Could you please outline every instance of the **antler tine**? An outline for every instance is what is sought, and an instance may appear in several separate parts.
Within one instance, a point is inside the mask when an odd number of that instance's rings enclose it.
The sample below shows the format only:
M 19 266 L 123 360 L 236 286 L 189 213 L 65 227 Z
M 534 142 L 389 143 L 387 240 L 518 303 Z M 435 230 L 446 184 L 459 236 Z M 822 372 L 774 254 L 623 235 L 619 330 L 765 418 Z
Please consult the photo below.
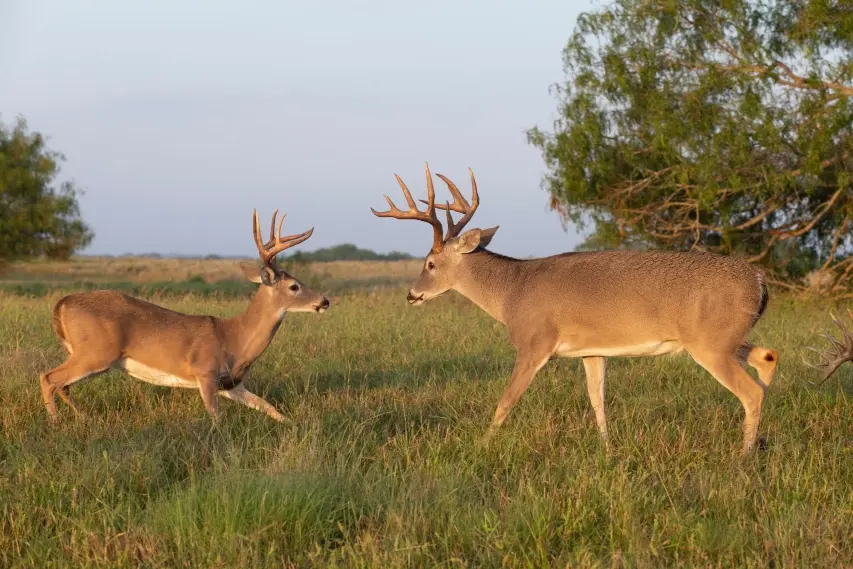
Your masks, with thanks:
M 820 360 L 814 364 L 804 360 L 807 365 L 818 370 L 823 372 L 823 377 L 820 383 L 824 382 L 845 362 L 853 362 L 853 334 L 841 320 L 832 315 L 832 320 L 840 330 L 841 334 L 841 338 L 839 339 L 830 334 L 828 330 L 824 330 L 821 335 L 829 342 L 830 348 L 824 350 L 820 350 L 810 347 L 807 348 L 819 355 Z M 848 316 L 853 320 L 853 313 L 848 309 Z
M 450 209 L 458 213 L 467 213 L 470 209 L 471 206 L 461 193 L 453 182 L 444 175 L 437 173 L 436 175 L 443 180 L 448 187 L 448 189 L 453 196 L 453 203 L 443 207 L 439 205 L 439 209 Z
M 310 238 L 313 233 L 313 227 L 302 233 L 285 236 L 281 236 L 281 230 L 286 214 L 283 214 L 276 228 L 276 220 L 279 209 L 273 213 L 272 222 L 270 228 L 270 239 L 267 243 L 263 243 L 260 232 L 260 224 L 257 210 L 254 211 L 253 220 L 253 233 L 256 245 L 258 249 L 260 257 L 264 264 L 270 266 L 277 255 L 285 250 L 301 243 Z
M 303 233 L 286 236 L 278 236 L 273 247 L 268 250 L 267 254 L 270 263 L 280 253 L 305 241 L 312 236 L 314 228 L 313 227 Z
M 389 217 L 399 219 L 415 219 L 429 223 L 433 227 L 434 239 L 432 250 L 436 252 L 441 251 L 443 247 L 443 229 L 435 213 L 435 194 L 431 174 L 427 163 L 425 169 L 427 183 L 428 201 L 420 200 L 427 204 L 426 212 L 419 210 L 416 203 L 406 185 L 398 174 L 394 175 L 402 190 L 409 207 L 408 211 L 399 210 L 387 194 L 383 196 L 389 206 L 389 210 L 381 213 L 370 207 L 372 213 L 378 217 Z
M 470 220 L 477 209 L 479 205 L 479 198 L 478 189 L 473 171 L 469 167 L 469 172 L 472 189 L 472 199 L 470 207 L 468 211 L 456 225 L 457 231 L 461 231 Z
M 275 234 L 279 236 L 281 235 L 281 231 L 284 220 L 285 220 L 286 214 L 283 214 L 281 219 L 280 220 Z M 275 215 L 274 214 L 273 219 L 275 219 Z
M 414 200 L 411 195 L 411 194 L 406 185 L 399 175 L 395 174 L 395 178 L 402 190 L 405 198 L 409 206 L 410 210 L 418 211 Z
M 475 178 L 472 170 L 469 167 L 472 189 L 472 200 L 470 204 L 461 193 L 458 188 L 452 181 L 442 174 L 435 174 L 444 181 L 453 197 L 453 202 L 448 204 L 434 206 L 438 209 L 447 211 L 448 225 L 447 238 L 456 237 L 470 220 L 475 212 L 479 205 L 479 196 Z M 464 214 L 458 223 L 453 223 L 450 213 L 451 211 Z
M 260 225 L 258 213 L 256 208 L 253 213 L 253 236 L 260 256 L 263 260 L 266 252 L 266 247 L 261 237 L 260 229 Z
M 447 234 L 449 237 L 455 235 L 456 233 L 455 227 L 451 213 L 451 206 L 449 202 L 445 202 L 445 207 L 439 209 L 444 209 L 446 214 L 447 224 Z
M 268 248 L 272 242 L 273 243 L 277 234 L 275 230 L 276 228 L 276 220 L 279 210 L 280 209 L 276 209 L 273 214 L 270 227 L 270 236 L 267 245 Z M 283 221 L 285 216 L 283 214 L 282 221 Z M 279 233 L 280 231 L 280 225 L 279 227 Z
M 265 244 L 265 248 L 268 249 L 276 244 L 276 235 L 280 236 L 283 223 L 286 217 L 286 213 L 282 215 L 281 219 L 279 220 L 277 228 L 275 226 L 275 222 L 278 211 L 277 209 L 273 215 L 272 222 L 270 228 L 270 235 L 269 240 Z M 295 237 L 294 235 L 289 237 Z
M 427 186 L 428 197 L 427 208 L 427 212 L 431 212 L 433 217 L 435 217 L 435 193 L 432 176 L 429 168 L 428 163 L 425 163 L 425 175 Z M 412 204 L 413 206 L 416 204 Z

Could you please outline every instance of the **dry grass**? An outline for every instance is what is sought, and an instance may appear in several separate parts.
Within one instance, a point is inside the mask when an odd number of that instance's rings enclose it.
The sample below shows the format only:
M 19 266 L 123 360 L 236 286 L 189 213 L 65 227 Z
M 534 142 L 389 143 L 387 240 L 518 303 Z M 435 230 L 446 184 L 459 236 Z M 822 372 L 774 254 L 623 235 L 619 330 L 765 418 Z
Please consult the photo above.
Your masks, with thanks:
M 99 282 L 122 281 L 144 283 L 152 282 L 183 281 L 199 277 L 208 282 L 243 279 L 238 260 L 212 259 L 186 259 L 139 257 L 77 257 L 67 262 L 46 261 L 13 263 L 9 265 L 4 281 L 58 280 Z M 386 278 L 391 279 L 408 279 L 418 274 L 422 266 L 422 260 L 407 261 L 342 261 L 310 264 L 310 271 L 318 277 L 345 280 Z M 255 262 L 254 258 L 247 261 Z

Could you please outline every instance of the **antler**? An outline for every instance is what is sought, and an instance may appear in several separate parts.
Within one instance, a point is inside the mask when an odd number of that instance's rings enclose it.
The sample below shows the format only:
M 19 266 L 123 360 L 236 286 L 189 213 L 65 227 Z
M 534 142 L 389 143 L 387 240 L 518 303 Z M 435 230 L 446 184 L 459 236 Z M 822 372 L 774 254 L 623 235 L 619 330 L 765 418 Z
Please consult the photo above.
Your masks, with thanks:
M 257 210 L 254 210 L 253 221 L 253 233 L 255 242 L 259 252 L 260 257 L 264 264 L 271 267 L 276 255 L 291 247 L 303 242 L 312 236 L 314 227 L 300 234 L 285 236 L 281 236 L 281 230 L 286 214 L 283 214 L 276 229 L 276 218 L 279 210 L 277 208 L 273 215 L 270 230 L 270 238 L 267 243 L 263 243 L 261 236 L 260 224 Z
M 378 212 L 371 207 L 372 213 L 378 217 L 390 217 L 398 219 L 415 219 L 429 223 L 433 227 L 434 237 L 432 252 L 440 252 L 443 247 L 443 229 L 436 215 L 435 194 L 431 174 L 427 163 L 425 169 L 427 185 L 428 201 L 420 200 L 427 204 L 426 212 L 419 210 L 407 187 L 400 177 L 395 173 L 395 177 L 403 192 L 409 207 L 409 211 L 403 211 L 397 208 L 391 199 L 386 194 L 384 196 L 391 210 L 384 212 Z
M 823 372 L 824 376 L 820 383 L 824 382 L 844 363 L 849 361 L 853 362 L 853 333 L 839 320 L 833 315 L 832 320 L 839 328 L 841 332 L 841 339 L 837 339 L 824 330 L 822 336 L 828 340 L 830 344 L 830 348 L 826 350 L 822 351 L 809 347 L 808 349 L 818 354 L 821 359 L 815 364 L 806 361 L 805 363 L 810 366 Z M 853 320 L 853 313 L 848 309 L 848 315 Z
M 479 198 L 477 186 L 473 171 L 469 168 L 472 190 L 472 200 L 470 205 L 464 197 L 463 197 L 454 183 L 442 174 L 435 174 L 445 182 L 454 199 L 452 203 L 444 205 L 438 205 L 435 207 L 446 211 L 447 216 L 448 228 L 446 238 L 449 239 L 458 236 L 461 231 L 470 220 L 477 209 L 479 205 Z M 454 224 L 451 215 L 451 211 L 464 214 L 458 223 Z

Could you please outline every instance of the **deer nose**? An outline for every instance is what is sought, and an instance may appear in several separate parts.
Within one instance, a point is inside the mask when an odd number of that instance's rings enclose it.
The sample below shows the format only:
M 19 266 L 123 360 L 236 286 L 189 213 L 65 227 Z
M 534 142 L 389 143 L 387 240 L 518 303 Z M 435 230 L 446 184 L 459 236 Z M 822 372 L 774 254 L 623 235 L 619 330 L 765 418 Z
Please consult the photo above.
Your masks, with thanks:
M 324 297 L 320 305 L 323 309 L 328 309 L 330 305 L 330 301 L 326 298 Z
M 413 303 L 419 300 L 423 300 L 423 294 L 421 294 L 417 296 L 413 295 L 411 291 L 409 291 L 406 298 L 409 303 Z

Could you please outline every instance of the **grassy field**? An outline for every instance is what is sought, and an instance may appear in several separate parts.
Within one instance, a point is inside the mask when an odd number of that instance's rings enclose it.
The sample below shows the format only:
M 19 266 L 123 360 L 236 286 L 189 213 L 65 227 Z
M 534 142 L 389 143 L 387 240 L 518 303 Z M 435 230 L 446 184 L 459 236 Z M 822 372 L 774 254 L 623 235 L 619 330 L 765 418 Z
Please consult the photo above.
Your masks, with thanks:
M 309 267 L 311 276 L 335 291 L 328 314 L 290 314 L 273 343 L 254 366 L 251 389 L 267 397 L 288 417 L 285 424 L 223 399 L 221 424 L 213 428 L 197 392 L 154 387 L 111 372 L 72 388 L 89 417 L 77 420 L 60 401 L 61 424 L 50 426 L 38 390 L 38 374 L 62 361 L 62 352 L 50 328 L 50 308 L 60 295 L 51 288 L 33 296 L 0 292 L 0 567 L 307 567 L 853 567 L 853 365 L 819 389 L 807 383 L 817 377 L 800 360 L 835 307 L 774 297 L 753 338 L 781 352 L 779 372 L 766 401 L 761 430 L 768 448 L 741 461 L 738 457 L 742 411 L 736 399 L 686 356 L 609 360 L 606 399 L 614 452 L 605 455 L 586 394 L 579 361 L 555 360 L 542 370 L 488 450 L 478 445 L 511 370 L 514 354 L 503 328 L 455 293 L 416 309 L 406 306 L 404 281 L 418 271 L 418 263 L 387 266 Z M 242 310 L 248 299 L 214 294 L 164 295 L 161 302 L 177 310 L 226 316 Z M 7 283 L 61 274 L 60 267 L 17 266 Z M 150 283 L 208 274 L 201 268 L 179 276 L 155 265 Z M 65 286 L 79 285 L 80 272 L 68 271 Z
M 65 263 L 51 262 L 12 263 L 0 278 L 0 293 L 30 296 L 46 296 L 59 291 L 91 290 L 101 288 L 117 289 L 129 294 L 157 299 L 164 297 L 188 295 L 226 297 L 245 297 L 253 292 L 253 285 L 245 280 L 237 260 L 203 259 L 168 259 L 137 257 L 82 257 Z M 337 294 L 406 285 L 421 271 L 421 261 L 345 261 L 311 264 L 286 262 L 279 264 L 319 291 Z M 257 263 L 254 258 L 245 261 Z

